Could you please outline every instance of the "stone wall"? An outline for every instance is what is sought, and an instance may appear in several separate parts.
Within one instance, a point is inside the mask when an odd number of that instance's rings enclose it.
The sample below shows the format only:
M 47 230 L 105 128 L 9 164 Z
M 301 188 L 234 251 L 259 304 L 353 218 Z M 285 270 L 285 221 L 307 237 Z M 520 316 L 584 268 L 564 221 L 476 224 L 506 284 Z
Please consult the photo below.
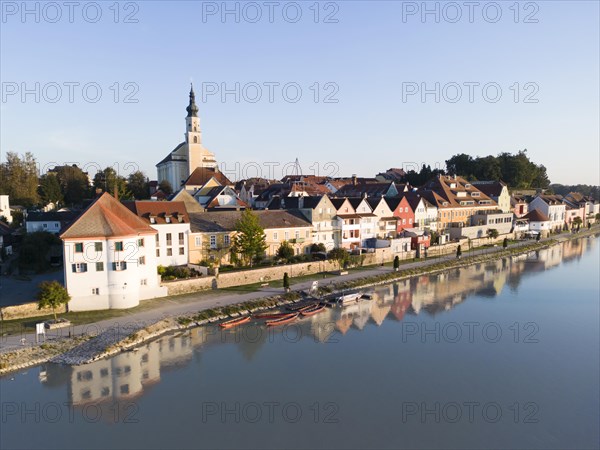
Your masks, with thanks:
M 162 287 L 167 287 L 167 295 L 169 296 L 185 294 L 215 288 L 215 277 L 211 276 L 202 276 L 202 277 L 185 280 L 166 281 L 162 283 Z
M 3 320 L 11 320 L 42 316 L 52 314 L 52 309 L 45 309 L 39 310 L 37 302 L 35 302 L 18 305 L 10 306 L 0 308 L 0 318 Z M 63 305 L 55 310 L 56 314 L 66 313 L 67 311 L 66 305 Z

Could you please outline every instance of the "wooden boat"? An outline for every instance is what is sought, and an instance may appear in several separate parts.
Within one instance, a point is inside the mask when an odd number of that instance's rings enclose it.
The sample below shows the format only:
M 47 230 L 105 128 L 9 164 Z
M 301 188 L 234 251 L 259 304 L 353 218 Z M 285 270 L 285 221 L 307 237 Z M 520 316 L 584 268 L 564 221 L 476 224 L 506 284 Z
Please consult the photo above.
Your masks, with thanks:
M 261 314 L 253 316 L 257 319 L 275 319 L 287 316 L 293 313 L 264 313 L 266 314 Z
M 291 313 L 286 315 L 286 317 L 282 317 L 275 319 L 271 320 L 267 320 L 266 323 L 267 326 L 273 326 L 284 325 L 289 323 L 295 320 L 299 315 L 299 313 Z
M 225 329 L 234 327 L 247 322 L 252 318 L 248 314 L 248 316 L 241 317 L 226 321 L 219 324 L 220 327 L 225 328 Z
M 345 294 L 340 296 L 336 298 L 336 303 L 343 305 L 345 305 L 355 303 L 361 299 L 362 295 L 361 293 L 348 293 L 350 294 Z
M 315 306 L 315 303 L 310 303 L 310 304 L 302 306 L 300 305 L 290 305 L 285 308 L 292 312 L 298 312 L 300 313 Z
M 305 317 L 312 316 L 323 311 L 325 309 L 325 305 L 317 304 L 312 307 L 312 308 L 305 310 L 301 312 L 301 315 Z

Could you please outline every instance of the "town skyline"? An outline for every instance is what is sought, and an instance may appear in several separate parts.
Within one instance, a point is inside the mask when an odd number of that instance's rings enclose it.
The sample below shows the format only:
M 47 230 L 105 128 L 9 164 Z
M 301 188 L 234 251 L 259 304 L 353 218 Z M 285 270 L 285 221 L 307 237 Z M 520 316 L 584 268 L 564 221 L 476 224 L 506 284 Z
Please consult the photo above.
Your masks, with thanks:
M 307 5 L 298 24 L 276 15 L 273 22 L 249 23 L 246 10 L 238 22 L 184 2 L 171 10 L 158 3 L 139 4 L 134 23 L 123 22 L 133 11 L 120 10 L 119 23 L 113 22 L 114 11 L 106 9 L 97 24 L 75 15 L 73 22 L 53 23 L 43 20 L 50 12 L 40 11 L 40 20 L 4 10 L 2 53 L 1 154 L 34 152 L 42 165 L 52 162 L 124 166 L 133 161 L 153 180 L 154 164 L 181 140 L 186 94 L 191 80 L 196 86 L 204 142 L 227 168 L 256 163 L 278 162 L 282 166 L 299 158 L 303 171 L 314 164 L 338 163 L 338 176 L 367 175 L 404 163 L 440 165 L 456 152 L 482 156 L 527 149 L 532 159 L 546 165 L 551 181 L 564 184 L 599 184 L 598 40 L 597 3 L 540 2 L 537 12 L 521 9 L 519 17 L 506 6 L 498 23 L 478 14 L 471 23 L 466 19 L 450 24 L 443 9 L 439 18 L 411 14 L 406 8 L 411 2 L 371 4 L 354 2 L 337 4 L 337 12 L 322 7 L 316 24 Z M 183 18 L 197 24 L 197 45 L 181 41 L 177 32 Z M 153 48 L 166 49 L 159 65 L 153 55 Z M 48 69 L 42 78 L 34 76 L 40 64 Z M 69 39 L 71 31 L 79 33 L 77 43 Z M 502 96 L 496 102 L 493 94 L 499 87 Z M 473 35 L 487 37 L 474 43 Z M 79 59 L 71 59 L 72 52 L 79 52 Z M 298 87 L 302 96 L 294 101 Z

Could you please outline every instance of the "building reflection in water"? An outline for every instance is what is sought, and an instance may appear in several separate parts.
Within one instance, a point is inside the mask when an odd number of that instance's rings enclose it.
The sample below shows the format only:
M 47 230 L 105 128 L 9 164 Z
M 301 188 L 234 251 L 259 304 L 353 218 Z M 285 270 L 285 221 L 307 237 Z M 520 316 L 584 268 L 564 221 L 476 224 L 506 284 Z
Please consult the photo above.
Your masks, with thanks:
M 70 402 L 75 406 L 83 406 L 87 404 L 120 401 L 132 401 L 160 381 L 161 372 L 186 365 L 192 361 L 195 352 L 200 353 L 206 346 L 219 345 L 236 345 L 246 360 L 251 361 L 267 341 L 279 338 L 285 333 L 288 342 L 309 337 L 318 343 L 325 343 L 335 335 L 340 338 L 353 329 L 359 331 L 370 325 L 381 326 L 386 320 L 402 321 L 406 316 L 424 314 L 435 315 L 449 310 L 472 295 L 492 298 L 500 294 L 506 284 L 513 290 L 517 289 L 523 276 L 550 269 L 561 263 L 579 259 L 584 252 L 594 249 L 599 239 L 578 239 L 546 249 L 506 259 L 486 262 L 433 275 L 426 275 L 368 289 L 373 298 L 342 308 L 328 308 L 318 315 L 301 319 L 287 328 L 268 329 L 255 323 L 225 331 L 214 326 L 197 328 L 184 332 L 160 338 L 134 350 L 86 365 L 71 367 L 49 364 L 41 371 L 40 381 L 50 387 L 67 384 Z

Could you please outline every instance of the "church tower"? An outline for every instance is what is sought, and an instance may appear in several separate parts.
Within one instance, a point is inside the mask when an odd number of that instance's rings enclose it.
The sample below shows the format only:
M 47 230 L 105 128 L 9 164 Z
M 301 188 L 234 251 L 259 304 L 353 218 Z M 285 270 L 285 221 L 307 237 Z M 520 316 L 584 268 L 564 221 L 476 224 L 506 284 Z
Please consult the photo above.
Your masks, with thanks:
M 185 141 L 188 151 L 187 155 L 189 175 L 198 167 L 208 167 L 213 168 L 218 165 L 213 154 L 201 145 L 201 139 L 200 120 L 198 116 L 198 107 L 195 101 L 195 94 L 192 84 L 189 96 L 189 103 L 187 107 Z

